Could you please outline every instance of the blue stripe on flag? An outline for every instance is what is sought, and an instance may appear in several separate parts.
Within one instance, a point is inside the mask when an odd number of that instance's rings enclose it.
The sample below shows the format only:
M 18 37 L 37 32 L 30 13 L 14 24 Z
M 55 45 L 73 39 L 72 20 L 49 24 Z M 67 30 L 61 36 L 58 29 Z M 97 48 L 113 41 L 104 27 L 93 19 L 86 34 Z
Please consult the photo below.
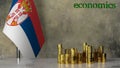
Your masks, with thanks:
M 10 9 L 11 11 L 12 8 L 16 3 L 17 2 L 19 1 L 17 0 L 12 0 L 12 3 Z
M 34 28 L 32 24 L 32 22 L 29 17 L 22 23 L 21 22 L 21 26 L 26 34 L 30 42 L 32 48 L 36 58 L 40 50 L 40 46 L 38 41 L 37 38 L 36 34 L 35 33 Z

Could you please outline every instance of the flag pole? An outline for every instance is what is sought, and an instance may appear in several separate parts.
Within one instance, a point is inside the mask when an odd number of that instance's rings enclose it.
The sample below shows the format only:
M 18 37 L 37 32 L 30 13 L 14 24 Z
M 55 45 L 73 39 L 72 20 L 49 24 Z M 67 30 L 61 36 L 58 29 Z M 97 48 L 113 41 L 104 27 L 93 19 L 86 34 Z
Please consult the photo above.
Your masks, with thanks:
M 20 62 L 20 57 L 21 59 L 20 55 L 20 51 L 18 47 L 16 47 L 16 51 L 17 61 L 18 65 Z

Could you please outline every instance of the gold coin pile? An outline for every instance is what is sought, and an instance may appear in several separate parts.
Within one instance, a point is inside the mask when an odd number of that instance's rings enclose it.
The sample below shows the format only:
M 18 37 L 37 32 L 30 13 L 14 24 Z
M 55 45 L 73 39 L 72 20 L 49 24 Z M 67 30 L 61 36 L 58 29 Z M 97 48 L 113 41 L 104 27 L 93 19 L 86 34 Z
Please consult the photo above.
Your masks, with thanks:
M 95 48 L 93 52 L 93 47 L 87 44 L 88 43 L 83 43 L 83 52 L 80 53 L 77 49 L 77 48 L 64 49 L 62 46 L 62 44 L 58 44 L 57 48 L 58 46 L 58 63 L 61 64 L 75 64 L 88 63 L 89 64 L 97 62 L 105 63 L 106 61 L 106 53 L 104 53 L 104 47 L 103 46 L 99 46 L 96 50 Z

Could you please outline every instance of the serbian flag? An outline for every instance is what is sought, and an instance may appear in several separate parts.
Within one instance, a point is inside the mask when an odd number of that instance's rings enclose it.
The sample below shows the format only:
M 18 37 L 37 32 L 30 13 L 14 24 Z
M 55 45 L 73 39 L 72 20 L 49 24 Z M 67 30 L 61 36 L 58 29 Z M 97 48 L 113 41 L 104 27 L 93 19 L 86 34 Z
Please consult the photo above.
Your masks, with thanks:
M 43 35 L 41 26 L 39 18 L 36 10 L 35 5 L 33 1 L 34 0 L 13 0 L 12 5 L 10 9 L 10 11 L 7 17 L 5 25 L 3 29 L 3 33 L 17 46 L 20 51 L 24 59 L 25 58 L 34 58 L 38 56 L 36 55 L 38 55 L 41 48 L 44 42 L 44 37 Z

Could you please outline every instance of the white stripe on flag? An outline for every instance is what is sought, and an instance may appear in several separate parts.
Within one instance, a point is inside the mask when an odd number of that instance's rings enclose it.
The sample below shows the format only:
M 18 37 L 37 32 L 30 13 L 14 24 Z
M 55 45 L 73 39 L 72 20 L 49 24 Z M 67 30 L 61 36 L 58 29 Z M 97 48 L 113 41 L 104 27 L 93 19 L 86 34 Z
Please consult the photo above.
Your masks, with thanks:
M 24 58 L 35 58 L 35 56 L 33 52 L 32 48 L 28 39 L 25 33 L 20 25 L 16 26 L 8 26 L 6 23 L 5 26 L 3 30 L 3 32 L 8 38 L 9 36 L 10 41 L 11 39 L 13 43 L 14 42 L 16 46 L 20 49 L 20 51 L 22 54 Z

